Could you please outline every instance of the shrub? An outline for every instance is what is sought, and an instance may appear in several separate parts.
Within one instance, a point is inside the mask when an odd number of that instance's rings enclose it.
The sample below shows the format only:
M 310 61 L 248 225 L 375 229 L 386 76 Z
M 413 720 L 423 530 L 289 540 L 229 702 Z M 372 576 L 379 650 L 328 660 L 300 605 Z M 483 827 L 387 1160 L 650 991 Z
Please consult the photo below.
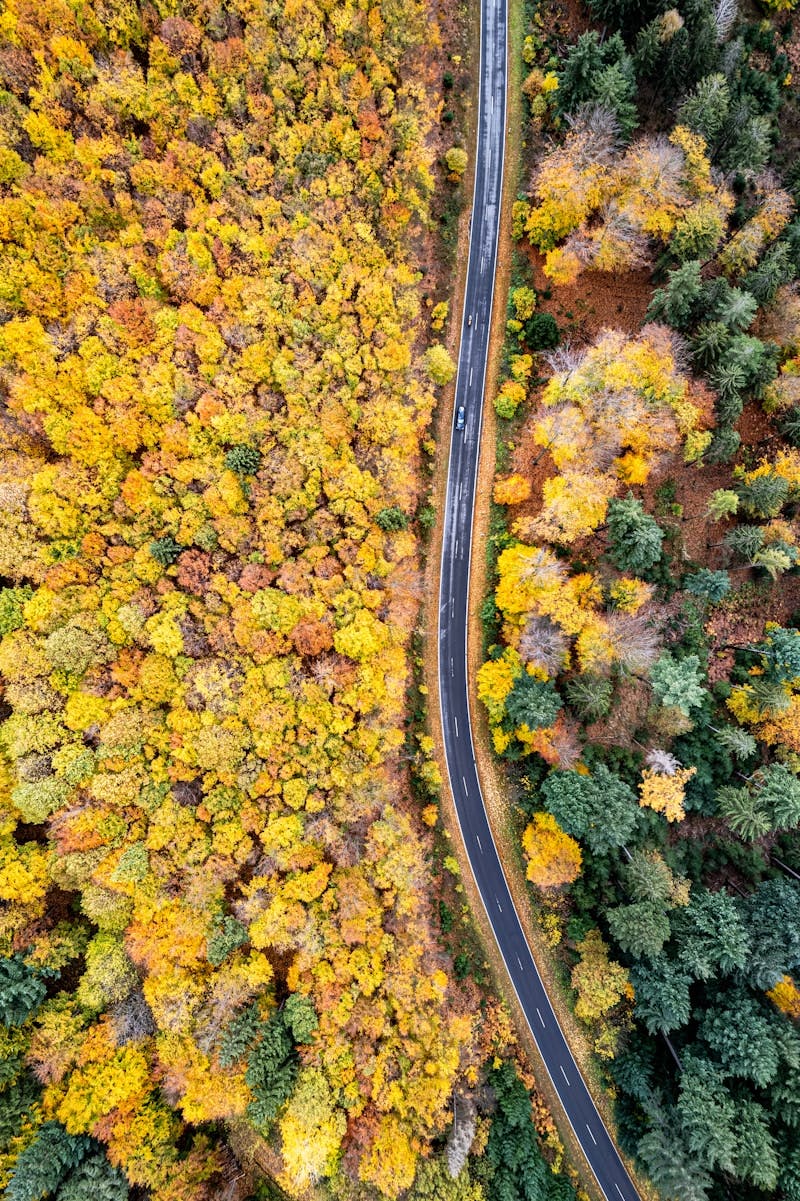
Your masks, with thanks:
M 514 418 L 520 405 L 524 400 L 526 393 L 523 385 L 512 380 L 508 379 L 502 385 L 494 401 L 494 407 L 497 415 L 507 420 Z
M 555 348 L 560 343 L 560 333 L 555 319 L 548 313 L 536 313 L 524 323 L 524 339 L 528 348 L 533 351 L 541 351 Z
M 468 157 L 466 151 L 460 147 L 452 147 L 445 153 L 445 162 L 449 172 L 454 176 L 461 177 L 465 173 L 468 163 Z
M 386 532 L 395 532 L 405 530 L 408 526 L 409 522 L 409 518 L 402 510 L 395 506 L 383 508 L 376 514 L 375 519 L 377 525 Z
M 445 347 L 438 343 L 429 347 L 424 356 L 424 362 L 429 377 L 436 385 L 445 385 L 452 379 L 456 372 L 456 367 Z

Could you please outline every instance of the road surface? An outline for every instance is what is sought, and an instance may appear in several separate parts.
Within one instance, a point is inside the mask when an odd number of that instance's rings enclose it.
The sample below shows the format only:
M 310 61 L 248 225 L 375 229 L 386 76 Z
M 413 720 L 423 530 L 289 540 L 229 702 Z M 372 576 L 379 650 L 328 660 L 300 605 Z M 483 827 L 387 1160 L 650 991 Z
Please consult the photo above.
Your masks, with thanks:
M 494 290 L 505 143 L 507 18 L 506 0 L 481 0 L 481 60 L 474 200 L 454 412 L 463 406 L 463 429 L 457 429 L 458 419 L 454 419 L 448 474 L 439 599 L 438 662 L 441 715 L 448 774 L 463 839 L 478 888 L 509 976 L 562 1106 L 607 1201 L 639 1201 L 637 1193 L 593 1103 L 555 1017 L 517 916 L 487 820 L 477 774 L 470 721 L 467 670 L 468 597 L 472 531 L 489 332 Z

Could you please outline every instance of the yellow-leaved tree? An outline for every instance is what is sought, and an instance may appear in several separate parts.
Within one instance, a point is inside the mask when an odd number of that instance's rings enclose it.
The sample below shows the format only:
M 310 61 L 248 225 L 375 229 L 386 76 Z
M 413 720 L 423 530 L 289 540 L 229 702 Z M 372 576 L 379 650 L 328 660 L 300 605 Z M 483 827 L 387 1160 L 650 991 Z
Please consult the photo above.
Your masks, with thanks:
M 642 137 L 622 151 L 609 130 L 592 128 L 589 118 L 577 122 L 561 145 L 548 152 L 542 160 L 534 178 L 531 203 L 520 222 L 531 243 L 545 254 L 544 271 L 557 284 L 570 284 L 586 269 L 617 272 L 630 271 L 651 261 L 654 250 L 669 244 L 676 257 L 710 259 L 723 239 L 734 200 L 730 192 L 713 179 L 705 140 L 681 125 L 668 136 Z
M 686 782 L 696 773 L 696 766 L 688 768 L 676 768 L 667 773 L 648 768 L 643 771 L 640 786 L 640 805 L 663 814 L 669 822 L 681 822 L 685 816 L 684 802 Z
M 578 843 L 561 829 L 553 816 L 545 812 L 536 812 L 523 833 L 522 842 L 527 861 L 527 878 L 538 887 L 545 889 L 557 888 L 573 882 L 579 875 L 582 862 L 582 854 Z
M 693 460 L 709 444 L 711 432 L 699 432 L 706 420 L 702 409 L 692 401 L 687 380 L 680 369 L 669 331 L 663 327 L 649 325 L 634 339 L 619 332 L 607 331 L 582 356 L 554 374 L 543 391 L 534 427 L 534 441 L 549 452 L 558 471 L 544 483 L 544 502 L 539 516 L 530 524 L 530 533 L 557 542 L 571 542 L 597 528 L 605 519 L 608 502 L 624 483 L 645 483 L 653 469 L 684 441 Z

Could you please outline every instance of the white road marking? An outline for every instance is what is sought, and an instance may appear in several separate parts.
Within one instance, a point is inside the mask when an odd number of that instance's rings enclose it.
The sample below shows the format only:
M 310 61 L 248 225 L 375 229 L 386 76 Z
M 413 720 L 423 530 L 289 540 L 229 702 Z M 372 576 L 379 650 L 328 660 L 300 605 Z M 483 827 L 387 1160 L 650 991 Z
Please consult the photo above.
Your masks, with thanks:
M 450 670 L 451 678 L 454 677 L 454 661 L 453 657 L 451 657 L 450 662 Z
M 477 834 L 476 839 L 480 852 L 483 853 L 483 850 L 480 838 Z
M 455 607 L 455 599 L 453 595 L 450 602 L 450 611 L 451 617 L 454 617 Z
M 459 737 L 457 716 L 456 718 L 454 715 L 455 735 L 457 739 Z
M 488 32 L 488 46 L 481 38 L 480 79 L 481 97 L 478 133 L 478 157 L 484 161 L 484 186 L 481 197 L 476 191 L 470 219 L 470 267 L 479 262 L 479 279 L 470 278 L 466 292 L 488 293 L 488 305 L 490 310 L 494 296 L 483 276 L 495 272 L 497 256 L 497 211 L 502 183 L 505 142 L 511 133 L 504 120 L 506 105 L 506 85 L 504 66 L 506 35 L 505 23 L 501 13 L 499 21 L 493 17 Z M 488 327 L 485 311 L 487 300 L 482 298 L 472 305 L 474 327 L 481 325 L 481 347 Z M 458 481 L 448 496 L 448 503 L 457 494 L 457 503 L 471 505 L 474 490 Z M 446 544 L 455 549 L 455 559 L 462 559 L 464 551 L 456 536 L 456 530 L 450 528 Z M 460 366 L 465 370 L 469 364 L 472 332 L 468 330 Z M 456 450 L 471 452 L 474 439 L 465 431 L 464 444 Z M 627 1194 L 615 1183 L 619 1201 L 626 1201 Z M 572 1086 L 563 1066 L 559 1065 L 566 1086 Z M 541 1010 L 535 1007 L 542 1028 L 547 1029 Z M 450 616 L 455 616 L 455 598 L 450 597 Z M 599 1145 L 587 1122 L 587 1132 L 594 1145 Z M 474 375 L 470 365 L 468 386 L 472 388 Z M 480 837 L 475 835 L 479 851 L 483 853 Z M 454 472 L 463 465 L 456 461 L 453 465 Z M 467 791 L 467 780 L 462 776 L 465 795 Z M 516 955 L 520 970 L 524 970 L 521 959 Z M 496 905 L 502 914 L 501 904 L 495 895 Z M 459 737 L 457 721 L 454 717 L 456 737 Z M 466 550 L 471 544 L 465 535 Z M 443 714 L 448 717 L 445 704 Z
M 465 777 L 462 774 L 462 783 L 465 795 L 468 795 L 468 789 Z

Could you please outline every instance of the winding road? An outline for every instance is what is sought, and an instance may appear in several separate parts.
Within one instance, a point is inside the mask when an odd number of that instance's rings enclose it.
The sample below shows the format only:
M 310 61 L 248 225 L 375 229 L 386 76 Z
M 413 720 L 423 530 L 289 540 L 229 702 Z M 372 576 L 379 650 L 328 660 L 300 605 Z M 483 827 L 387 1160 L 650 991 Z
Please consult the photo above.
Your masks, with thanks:
M 463 429 L 454 421 L 449 459 L 439 595 L 438 658 L 440 708 L 448 775 L 462 836 L 480 895 L 512 984 L 565 1113 L 603 1194 L 610 1201 L 639 1201 L 638 1194 L 592 1100 L 553 1011 L 518 918 L 487 819 L 476 766 L 469 707 L 467 637 L 472 532 L 491 313 L 493 304 L 504 160 L 507 72 L 507 0 L 481 0 L 481 53 L 475 188 L 455 399 L 456 414 L 463 407 Z

